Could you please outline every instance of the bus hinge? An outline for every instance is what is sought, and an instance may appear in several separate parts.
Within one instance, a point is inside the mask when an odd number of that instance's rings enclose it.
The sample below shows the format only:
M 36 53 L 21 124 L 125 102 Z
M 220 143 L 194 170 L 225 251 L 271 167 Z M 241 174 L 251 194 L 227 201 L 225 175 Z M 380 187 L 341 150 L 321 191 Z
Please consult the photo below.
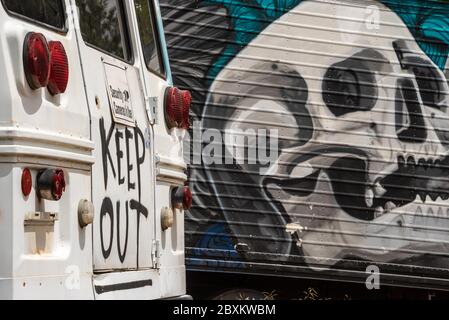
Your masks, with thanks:
M 160 267 L 161 250 L 161 241 L 159 240 L 153 240 L 152 252 L 152 256 L 153 268 L 155 269 L 159 269 Z
M 156 124 L 158 123 L 157 118 L 158 120 L 158 97 L 147 97 L 145 98 L 146 102 L 146 107 L 149 120 L 152 125 Z

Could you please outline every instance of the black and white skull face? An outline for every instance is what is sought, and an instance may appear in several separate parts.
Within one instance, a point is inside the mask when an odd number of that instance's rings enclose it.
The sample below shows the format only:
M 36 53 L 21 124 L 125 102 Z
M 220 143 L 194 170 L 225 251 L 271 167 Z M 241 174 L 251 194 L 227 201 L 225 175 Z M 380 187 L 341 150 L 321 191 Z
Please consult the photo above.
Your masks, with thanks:
M 205 123 L 207 127 L 229 130 L 265 129 L 276 128 L 279 133 L 281 153 L 279 157 L 260 181 L 267 199 L 278 204 L 286 215 L 284 229 L 294 235 L 306 256 L 323 258 L 331 264 L 348 255 L 387 261 L 397 259 L 419 255 L 420 250 L 449 251 L 442 241 L 449 226 L 449 201 L 449 184 L 443 177 L 448 176 L 449 118 L 448 84 L 444 75 L 419 47 L 400 18 L 392 11 L 375 1 L 364 1 L 355 6 L 343 1 L 306 1 L 270 25 L 222 71 L 212 86 Z M 377 29 L 366 23 L 367 7 L 378 6 L 381 23 Z M 257 165 L 244 165 L 239 168 L 255 176 Z M 216 120 L 206 120 L 216 113 L 221 113 Z M 229 119 L 224 125 L 223 118 Z

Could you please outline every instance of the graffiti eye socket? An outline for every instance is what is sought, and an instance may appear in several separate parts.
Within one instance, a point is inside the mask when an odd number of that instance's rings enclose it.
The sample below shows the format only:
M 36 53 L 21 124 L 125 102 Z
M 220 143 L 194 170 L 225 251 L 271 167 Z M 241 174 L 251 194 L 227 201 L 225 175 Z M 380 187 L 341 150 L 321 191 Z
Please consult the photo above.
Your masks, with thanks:
M 438 109 L 442 109 L 442 102 L 444 102 L 448 90 L 445 75 L 430 61 L 410 52 L 406 45 L 397 41 L 394 45 L 396 51 L 402 68 L 409 70 L 414 73 L 419 89 L 419 91 L 423 104 L 430 107 Z
M 357 76 L 352 70 L 339 70 L 331 67 L 325 77 L 324 86 L 324 98 L 325 102 L 335 115 L 339 116 L 347 113 L 357 111 L 353 108 L 359 108 L 360 104 L 360 89 Z
M 333 114 L 338 117 L 350 113 L 360 111 L 366 111 L 373 108 L 377 99 L 377 87 L 375 83 L 375 76 L 360 59 L 351 58 L 334 65 L 329 68 L 324 77 L 322 90 L 324 102 Z
M 418 84 L 421 97 L 424 104 L 425 105 L 435 108 L 440 109 L 441 107 L 440 103 L 444 100 L 443 89 L 444 81 L 439 75 L 439 73 L 434 70 L 430 67 L 422 66 L 413 66 L 412 70 L 415 75 Z

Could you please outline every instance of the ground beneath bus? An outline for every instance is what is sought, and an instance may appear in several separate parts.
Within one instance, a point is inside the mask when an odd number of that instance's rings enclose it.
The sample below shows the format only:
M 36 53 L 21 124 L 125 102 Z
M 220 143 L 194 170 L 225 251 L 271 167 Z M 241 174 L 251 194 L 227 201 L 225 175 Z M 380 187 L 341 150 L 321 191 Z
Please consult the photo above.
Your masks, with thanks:
M 365 284 L 315 280 L 243 275 L 241 276 L 221 274 L 219 276 L 201 272 L 188 272 L 187 277 L 187 292 L 194 297 L 195 300 L 210 300 L 218 297 L 223 300 L 250 300 L 254 299 L 277 300 L 338 300 L 342 301 L 347 300 L 445 300 L 449 299 L 449 292 L 443 291 L 387 286 L 382 286 L 377 290 L 368 290 Z

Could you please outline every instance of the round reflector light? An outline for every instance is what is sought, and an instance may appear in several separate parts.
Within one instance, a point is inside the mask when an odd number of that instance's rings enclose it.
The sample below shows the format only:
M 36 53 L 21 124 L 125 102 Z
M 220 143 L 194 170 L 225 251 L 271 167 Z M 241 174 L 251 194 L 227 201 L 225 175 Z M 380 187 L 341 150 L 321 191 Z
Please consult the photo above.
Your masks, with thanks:
M 27 197 L 30 195 L 32 188 L 32 176 L 30 171 L 28 168 L 24 168 L 22 172 L 21 185 L 22 192 L 25 197 Z
M 173 190 L 172 197 L 172 204 L 174 208 L 179 209 L 188 210 L 190 209 L 192 205 L 193 199 L 191 191 L 189 187 L 185 186 L 186 187 L 179 187 Z
M 27 81 L 31 89 L 35 90 L 48 85 L 50 74 L 50 53 L 47 41 L 43 35 L 39 33 L 28 33 L 24 41 L 23 60 L 25 73 Z
M 50 72 L 50 76 L 48 84 L 48 89 L 51 94 L 54 95 L 60 94 L 65 92 L 68 84 L 69 76 L 69 67 L 68 58 L 64 47 L 62 43 L 58 41 L 52 41 L 49 43 L 50 57 L 51 55 Z
M 65 180 L 64 172 L 59 169 L 47 169 L 40 172 L 37 177 L 37 191 L 40 198 L 53 201 L 57 201 L 60 200 L 65 190 L 66 185 Z
M 192 193 L 189 187 L 185 186 L 184 189 L 183 206 L 184 210 L 188 210 L 192 207 L 193 199 Z
M 165 114 L 167 125 L 169 129 L 176 128 L 189 129 L 190 127 L 189 115 L 192 97 L 189 91 L 185 90 L 181 90 L 175 87 L 171 87 L 166 90 L 165 107 Z

